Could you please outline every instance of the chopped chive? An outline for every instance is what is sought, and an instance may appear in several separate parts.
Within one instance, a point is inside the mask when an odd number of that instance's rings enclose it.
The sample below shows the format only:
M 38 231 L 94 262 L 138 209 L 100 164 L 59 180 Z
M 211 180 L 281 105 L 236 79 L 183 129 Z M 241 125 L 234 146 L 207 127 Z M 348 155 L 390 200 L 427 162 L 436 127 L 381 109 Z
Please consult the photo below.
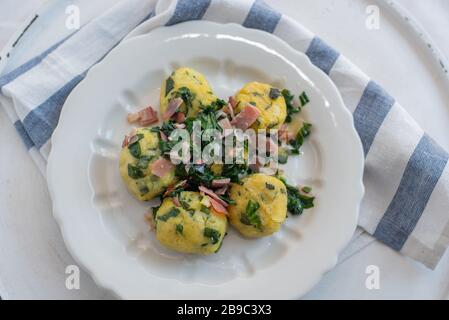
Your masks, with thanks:
M 301 93 L 299 97 L 301 105 L 301 107 L 305 106 L 306 104 L 310 102 L 309 98 L 305 91 Z
M 181 224 L 176 224 L 176 233 L 182 235 L 183 235 L 183 225 Z

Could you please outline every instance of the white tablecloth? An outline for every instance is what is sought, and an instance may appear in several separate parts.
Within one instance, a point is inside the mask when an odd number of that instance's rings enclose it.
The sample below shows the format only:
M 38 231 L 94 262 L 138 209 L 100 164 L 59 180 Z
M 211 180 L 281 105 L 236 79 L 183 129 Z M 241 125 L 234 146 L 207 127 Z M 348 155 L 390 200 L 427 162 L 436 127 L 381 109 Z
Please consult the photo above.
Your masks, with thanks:
M 406 28 L 387 11 L 381 9 L 379 30 L 369 30 L 365 28 L 366 7 L 379 1 L 329 0 L 265 0 L 270 4 L 301 22 L 341 51 L 398 98 L 424 129 L 449 151 L 449 114 L 447 82 L 435 66 L 434 62 Z M 2 146 L 0 161 L 0 255 L 0 295 L 4 298 L 109 298 L 109 294 L 96 286 L 87 274 L 81 273 L 81 290 L 66 290 L 65 285 L 65 266 L 75 263 L 64 247 L 58 228 L 51 215 L 51 206 L 44 178 L 38 172 L 5 114 L 0 107 L 0 142 Z M 373 298 L 436 299 L 447 298 L 449 291 L 449 253 L 445 256 L 436 270 L 431 271 L 376 242 L 368 246 L 346 259 L 330 272 L 324 278 L 305 298 L 331 298 L 342 299 Z M 448 57 L 449 55 L 449 0 L 399 0 L 423 26 Z M 16 0 L 2 0 L 0 14 L 0 49 L 23 20 L 45 0 L 22 0 L 19 5 Z M 380 290 L 368 290 L 365 285 L 367 265 L 377 265 L 380 271 Z

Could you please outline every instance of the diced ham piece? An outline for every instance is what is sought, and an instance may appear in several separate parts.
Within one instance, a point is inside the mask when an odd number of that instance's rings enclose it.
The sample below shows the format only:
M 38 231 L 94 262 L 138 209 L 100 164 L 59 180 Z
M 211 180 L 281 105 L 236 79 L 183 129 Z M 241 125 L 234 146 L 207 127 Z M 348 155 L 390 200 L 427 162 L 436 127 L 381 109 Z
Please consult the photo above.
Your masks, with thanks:
M 232 129 L 232 127 L 231 123 L 228 118 L 225 118 L 221 119 L 218 123 L 222 129 Z
M 161 177 L 165 176 L 168 172 L 174 168 L 174 165 L 168 160 L 162 157 L 161 157 L 151 164 L 151 170 L 152 174 L 156 176 Z
M 138 112 L 140 117 L 139 121 L 139 125 L 143 126 L 147 126 L 158 122 L 159 121 L 157 115 L 156 111 L 151 107 L 148 107 Z
M 226 207 L 224 206 L 220 203 L 211 197 L 208 197 L 212 206 L 213 209 L 218 213 L 227 215 L 228 213 Z
M 128 147 L 129 142 L 129 138 L 126 134 L 122 143 L 122 148 L 126 147 L 127 145 Z
M 182 112 L 177 112 L 174 117 L 174 120 L 175 122 L 180 124 L 185 122 L 186 117 L 184 113 Z
M 175 123 L 174 126 L 175 128 L 179 129 L 183 129 L 187 126 L 183 123 Z
M 234 97 L 232 96 L 230 96 L 228 100 L 228 105 L 222 109 L 226 112 L 226 113 L 230 115 L 231 119 L 234 119 L 235 115 L 235 110 L 237 103 Z
M 213 191 L 203 186 L 199 186 L 199 190 L 210 197 L 212 199 L 213 199 L 219 203 L 224 207 L 226 208 L 229 205 L 223 200 Z
M 226 186 L 231 182 L 230 178 L 225 178 L 223 179 L 216 179 L 212 180 L 212 187 L 216 188 L 220 188 Z
M 138 121 L 139 121 L 140 117 L 139 112 L 134 112 L 132 113 L 128 113 L 127 117 L 127 121 L 130 123 L 134 123 Z
M 132 135 L 134 136 L 130 136 L 128 139 L 128 144 L 130 145 L 136 143 L 138 140 L 139 142 L 139 137 L 136 135 Z
M 232 125 L 239 129 L 244 130 L 248 129 L 252 124 L 256 121 L 260 114 L 260 111 L 254 106 L 248 103 L 240 113 L 236 115 L 236 116 L 231 122 Z
M 170 99 L 169 105 L 168 103 L 167 109 L 163 115 L 163 119 L 166 120 L 168 120 L 176 113 L 183 102 L 184 101 L 180 98 L 175 98 L 171 100 Z
M 262 165 L 259 160 L 257 156 L 256 159 L 255 163 L 250 164 L 249 166 L 251 170 L 255 172 L 259 172 L 262 167 Z
M 270 152 L 270 154 L 276 154 L 278 151 L 278 146 L 271 138 L 267 138 L 266 141 L 266 151 Z
M 237 103 L 234 97 L 232 96 L 230 96 L 228 100 L 229 103 L 233 110 L 234 108 L 235 110 Z
M 150 106 L 137 112 L 131 113 L 128 114 L 127 119 L 129 123 L 132 123 L 139 122 L 139 125 L 143 126 L 147 126 L 155 123 L 158 122 L 158 119 L 156 111 Z
M 228 188 L 228 185 L 224 186 L 220 188 L 215 190 L 215 193 L 218 195 L 224 195 L 226 192 Z
M 163 131 L 160 131 L 160 137 L 162 141 L 168 141 L 168 137 L 166 135 Z
M 223 111 L 231 117 L 232 120 L 235 116 L 234 110 L 230 103 L 228 103 L 228 105 L 223 108 Z
M 278 132 L 279 141 L 280 140 L 286 142 L 290 140 L 290 136 L 293 135 L 288 131 L 288 127 L 285 123 L 284 125 L 282 125 Z

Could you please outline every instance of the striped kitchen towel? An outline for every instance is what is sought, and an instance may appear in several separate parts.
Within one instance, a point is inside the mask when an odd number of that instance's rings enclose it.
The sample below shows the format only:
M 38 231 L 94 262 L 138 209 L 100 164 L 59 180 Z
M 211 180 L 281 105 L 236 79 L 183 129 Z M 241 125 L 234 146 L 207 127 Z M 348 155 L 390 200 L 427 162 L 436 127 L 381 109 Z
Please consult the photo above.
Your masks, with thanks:
M 272 33 L 290 44 L 294 49 L 305 53 L 313 63 L 332 79 L 341 93 L 348 109 L 353 113 L 355 125 L 361 139 L 366 159 L 364 178 L 366 193 L 361 208 L 359 226 L 390 247 L 422 263 L 431 268 L 435 267 L 449 244 L 449 177 L 448 154 L 429 137 L 404 110 L 396 100 L 337 51 L 292 19 L 274 10 L 261 1 L 225 0 L 124 0 L 99 17 L 89 22 L 76 32 L 66 37 L 38 56 L 16 69 L 0 77 L 0 100 L 39 167 L 44 173 L 46 160 L 51 147 L 49 140 L 58 120 L 63 103 L 70 92 L 85 76 L 87 71 L 123 39 L 146 33 L 160 26 L 175 24 L 190 20 L 208 20 L 222 23 L 233 22 Z

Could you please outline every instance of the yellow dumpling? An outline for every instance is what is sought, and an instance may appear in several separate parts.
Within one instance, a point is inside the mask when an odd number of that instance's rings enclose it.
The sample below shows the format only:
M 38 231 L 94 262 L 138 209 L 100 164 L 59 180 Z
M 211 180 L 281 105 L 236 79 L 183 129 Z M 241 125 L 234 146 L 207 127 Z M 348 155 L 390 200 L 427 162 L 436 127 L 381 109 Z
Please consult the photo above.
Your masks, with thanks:
M 174 184 L 177 180 L 174 168 L 161 177 L 153 175 L 151 171 L 151 164 L 159 158 L 161 154 L 159 147 L 159 138 L 158 133 L 152 132 L 150 128 L 140 128 L 136 130 L 137 141 L 121 149 L 119 161 L 120 174 L 129 191 L 138 199 L 144 201 L 150 200 L 163 193 L 167 187 Z
M 249 82 L 235 95 L 236 105 L 236 113 L 238 113 L 248 104 L 254 105 L 261 113 L 254 124 L 250 127 L 255 130 L 262 129 L 278 129 L 285 121 L 287 114 L 287 110 L 285 100 L 279 89 L 277 89 L 267 84 L 256 82 Z
M 157 240 L 163 245 L 178 252 L 207 255 L 217 252 L 220 248 L 227 229 L 227 219 L 225 215 L 215 212 L 212 207 L 209 208 L 202 204 L 203 197 L 197 192 L 190 192 L 186 191 L 179 194 L 178 199 L 180 206 L 176 206 L 172 198 L 165 198 L 156 213 L 155 219 Z
M 230 223 L 243 235 L 249 238 L 256 238 L 268 236 L 278 231 L 285 220 L 287 215 L 287 193 L 285 185 L 279 180 L 274 177 L 262 174 L 254 174 L 242 179 L 241 184 L 232 184 L 229 195 L 231 199 L 235 201 L 235 205 L 230 205 L 228 208 Z
M 186 67 L 176 69 L 162 84 L 160 95 L 160 108 L 162 115 L 166 110 L 170 100 L 177 97 L 181 98 L 185 101 L 180 107 L 180 111 L 184 113 L 187 117 L 193 117 L 200 111 L 202 106 L 207 106 L 216 101 L 217 97 L 213 94 L 212 89 L 205 77 L 197 71 Z

